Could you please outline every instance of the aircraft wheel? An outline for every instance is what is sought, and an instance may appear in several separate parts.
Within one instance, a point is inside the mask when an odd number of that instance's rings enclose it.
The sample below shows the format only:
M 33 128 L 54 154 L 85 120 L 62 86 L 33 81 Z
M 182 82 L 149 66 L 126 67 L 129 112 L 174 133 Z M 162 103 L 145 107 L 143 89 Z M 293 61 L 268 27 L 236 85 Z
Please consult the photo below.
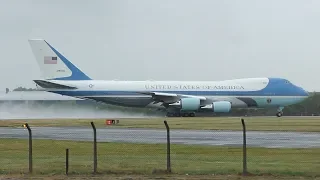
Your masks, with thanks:
M 190 115 L 187 113 L 183 113 L 182 116 L 184 117 L 188 117 Z
M 195 117 L 195 113 L 193 112 L 191 113 L 189 113 L 190 118 L 191 117 Z
M 280 117 L 284 114 L 282 112 L 278 112 L 276 115 L 278 116 L 276 117 Z
M 170 112 L 167 112 L 166 116 L 168 117 L 172 117 L 174 114 Z

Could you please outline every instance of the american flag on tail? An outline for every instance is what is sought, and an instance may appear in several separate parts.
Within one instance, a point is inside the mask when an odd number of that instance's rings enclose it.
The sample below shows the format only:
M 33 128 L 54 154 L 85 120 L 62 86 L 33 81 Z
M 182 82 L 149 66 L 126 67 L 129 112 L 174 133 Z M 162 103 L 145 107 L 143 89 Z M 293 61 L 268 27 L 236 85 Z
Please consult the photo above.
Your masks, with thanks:
M 47 56 L 45 56 L 44 59 L 44 64 L 57 64 L 57 57 Z

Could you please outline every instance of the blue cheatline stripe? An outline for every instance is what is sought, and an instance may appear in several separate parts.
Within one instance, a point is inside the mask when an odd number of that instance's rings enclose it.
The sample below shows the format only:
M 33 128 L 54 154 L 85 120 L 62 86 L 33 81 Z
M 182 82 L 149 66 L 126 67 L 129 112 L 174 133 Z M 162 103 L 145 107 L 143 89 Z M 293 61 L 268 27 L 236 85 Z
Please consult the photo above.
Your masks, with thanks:
M 67 77 L 55 78 L 51 80 L 93 80 L 90 78 L 74 65 L 61 54 L 54 48 L 48 43 L 46 42 L 48 45 L 57 55 L 70 70 L 71 70 L 72 74 L 71 76 Z
M 303 96 L 305 95 L 300 95 L 296 93 L 285 92 L 271 93 L 264 92 L 258 91 L 251 91 L 253 92 L 247 91 L 242 92 L 240 91 L 236 91 L 232 92 L 228 91 L 158 91 L 156 92 L 169 93 L 180 94 L 184 95 L 207 96 Z M 69 96 L 93 96 L 114 95 L 119 95 L 117 96 L 126 95 L 141 95 L 143 94 L 132 91 L 80 91 L 76 90 L 78 91 L 49 91 L 51 92 Z

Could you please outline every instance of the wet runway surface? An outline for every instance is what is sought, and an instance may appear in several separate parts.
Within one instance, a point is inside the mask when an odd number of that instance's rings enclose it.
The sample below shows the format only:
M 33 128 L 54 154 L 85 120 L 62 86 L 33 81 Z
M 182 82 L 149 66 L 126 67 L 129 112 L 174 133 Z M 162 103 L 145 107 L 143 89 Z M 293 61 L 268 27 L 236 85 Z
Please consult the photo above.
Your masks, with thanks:
M 252 147 L 284 148 L 301 148 L 320 147 L 320 133 L 309 133 L 287 132 L 283 132 L 247 131 L 247 146 Z M 172 143 L 179 144 L 215 145 L 234 146 L 242 146 L 243 140 L 243 136 L 242 131 L 218 131 L 214 130 L 210 131 L 206 130 L 171 130 L 170 134 Z M 166 130 L 144 129 L 134 129 L 105 128 L 101 129 L 97 129 L 97 142 L 119 142 L 142 143 L 166 143 Z M 48 139 L 63 140 L 86 141 L 93 141 L 93 130 L 90 128 L 68 127 L 32 127 L 32 134 L 34 139 Z M 28 138 L 28 130 L 25 128 L 0 128 L 0 138 Z

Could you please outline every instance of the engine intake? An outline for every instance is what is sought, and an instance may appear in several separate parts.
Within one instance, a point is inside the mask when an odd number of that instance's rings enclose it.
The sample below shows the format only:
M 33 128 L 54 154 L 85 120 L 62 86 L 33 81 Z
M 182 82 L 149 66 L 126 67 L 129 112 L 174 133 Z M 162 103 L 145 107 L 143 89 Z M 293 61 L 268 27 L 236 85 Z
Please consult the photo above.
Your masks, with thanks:
M 230 112 L 231 108 L 231 103 L 227 101 L 220 101 L 218 102 L 213 102 L 212 105 L 212 110 L 215 112 L 223 112 L 225 113 Z
M 182 98 L 180 101 L 181 110 L 184 111 L 194 111 L 199 109 L 200 107 L 200 99 L 196 98 Z

